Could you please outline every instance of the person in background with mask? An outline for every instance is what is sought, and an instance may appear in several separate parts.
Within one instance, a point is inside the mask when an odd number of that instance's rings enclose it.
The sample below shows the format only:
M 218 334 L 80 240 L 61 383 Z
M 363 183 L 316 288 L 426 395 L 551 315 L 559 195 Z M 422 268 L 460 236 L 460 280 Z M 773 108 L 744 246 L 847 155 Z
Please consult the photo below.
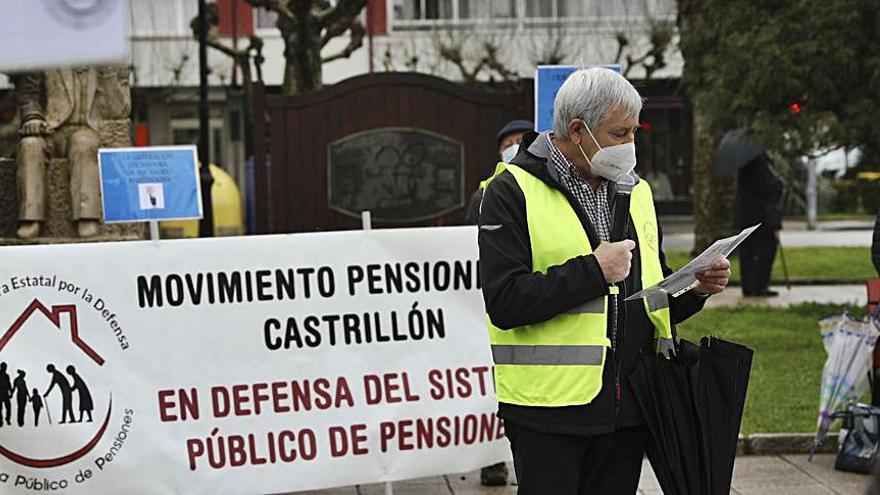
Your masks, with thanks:
M 498 146 L 498 156 L 502 162 L 509 162 L 517 153 L 524 133 L 534 130 L 534 125 L 530 120 L 518 119 L 509 122 L 499 130 L 496 139 Z M 508 483 L 508 470 L 504 462 L 482 468 L 481 473 L 481 485 L 486 486 L 502 486 Z M 479 212 L 479 207 L 483 191 L 480 187 L 471 197 L 465 219 L 468 224 L 476 225 Z
M 502 127 L 499 131 L 496 137 L 498 148 L 498 155 L 501 161 L 506 163 L 510 162 L 519 150 L 519 146 L 525 133 L 533 130 L 535 126 L 531 121 L 523 119 L 517 119 L 509 122 Z M 482 198 L 483 189 L 481 187 L 471 196 L 466 214 L 466 223 L 474 225 L 477 223 L 477 218 L 479 210 L 479 205 Z
M 496 394 L 513 456 L 519 495 L 636 494 L 649 431 L 627 379 L 641 354 L 669 346 L 672 326 L 701 310 L 708 296 L 725 290 L 730 275 L 729 262 L 722 258 L 709 270 L 699 273 L 694 289 L 676 298 L 649 307 L 643 299 L 624 302 L 624 298 L 663 279 L 671 271 L 666 265 L 650 185 L 632 172 L 636 162 L 634 140 L 643 98 L 624 77 L 603 67 L 575 71 L 560 88 L 554 103 L 554 130 L 524 135 L 518 154 L 487 182 L 479 215 L 479 264 L 493 355 Z M 633 184 L 625 241 L 609 242 L 616 183 Z

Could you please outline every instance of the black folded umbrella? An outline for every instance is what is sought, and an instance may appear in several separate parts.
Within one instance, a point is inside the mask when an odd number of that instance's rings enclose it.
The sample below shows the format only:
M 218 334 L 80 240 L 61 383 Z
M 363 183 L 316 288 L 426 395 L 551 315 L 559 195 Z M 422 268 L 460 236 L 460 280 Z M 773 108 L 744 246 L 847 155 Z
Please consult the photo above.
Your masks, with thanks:
M 648 447 L 648 457 L 665 494 L 696 495 L 729 493 L 738 436 L 750 370 L 753 351 L 743 346 L 713 337 L 703 337 L 700 346 L 681 339 L 675 357 L 644 354 L 629 380 L 646 420 L 652 437 Z

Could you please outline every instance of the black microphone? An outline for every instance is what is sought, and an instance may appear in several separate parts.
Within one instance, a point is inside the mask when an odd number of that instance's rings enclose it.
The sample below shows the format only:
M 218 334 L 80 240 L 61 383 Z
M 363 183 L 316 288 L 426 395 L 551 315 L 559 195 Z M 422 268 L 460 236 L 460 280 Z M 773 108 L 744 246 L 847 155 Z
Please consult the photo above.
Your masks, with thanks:
M 612 210 L 612 221 L 610 237 L 610 242 L 618 242 L 627 238 L 626 235 L 628 229 L 630 202 L 633 189 L 635 185 L 635 181 L 631 174 L 621 178 L 615 184 L 615 198 Z

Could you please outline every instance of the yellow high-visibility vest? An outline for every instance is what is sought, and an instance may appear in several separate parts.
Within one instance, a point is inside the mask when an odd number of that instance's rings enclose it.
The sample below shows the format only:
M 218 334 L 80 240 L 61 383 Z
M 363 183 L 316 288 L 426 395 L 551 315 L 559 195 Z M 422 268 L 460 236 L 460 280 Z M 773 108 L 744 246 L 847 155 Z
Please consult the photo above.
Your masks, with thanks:
M 588 404 L 597 396 L 602 386 L 602 372 L 610 340 L 606 337 L 609 299 L 617 293 L 617 287 L 611 286 L 609 295 L 593 300 L 544 322 L 506 330 L 495 327 L 487 316 L 492 348 L 497 399 L 501 402 L 520 405 L 553 407 Z M 506 170 L 513 175 L 525 197 L 526 218 L 539 220 L 527 222 L 532 256 L 532 268 L 534 272 L 546 273 L 549 267 L 562 264 L 576 256 L 592 254 L 592 249 L 587 234 L 565 195 L 519 167 L 500 162 L 493 176 L 480 185 L 484 189 L 494 177 Z M 642 287 L 651 287 L 663 279 L 659 255 L 660 251 L 657 219 L 650 187 L 646 181 L 640 181 L 632 191 L 630 214 L 638 239 Z M 645 309 L 654 327 L 655 338 L 671 339 L 671 324 L 668 303 L 652 308 L 645 298 Z

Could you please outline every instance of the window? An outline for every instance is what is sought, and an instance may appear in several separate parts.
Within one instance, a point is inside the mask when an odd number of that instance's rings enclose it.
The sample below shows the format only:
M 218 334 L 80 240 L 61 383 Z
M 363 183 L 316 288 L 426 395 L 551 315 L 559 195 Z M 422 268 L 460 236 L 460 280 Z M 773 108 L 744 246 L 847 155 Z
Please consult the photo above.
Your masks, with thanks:
M 183 23 L 181 19 L 183 15 L 178 0 L 133 0 L 130 5 L 130 11 L 132 31 L 136 35 L 161 35 L 182 34 Z
M 643 18 L 674 18 L 676 14 L 676 0 L 472 0 L 392 0 L 392 27 L 403 28 L 425 28 L 437 23 L 434 20 L 447 20 L 455 22 L 482 21 L 498 22 L 511 21 L 525 21 L 532 26 L 534 20 L 548 20 L 555 22 L 566 20 L 597 20 Z
M 453 3 L 456 3 L 460 0 L 394 0 L 393 11 L 395 20 L 414 20 L 437 19 L 453 19 Z
M 191 36 L 190 23 L 198 14 L 198 3 L 194 1 L 170 0 L 130 0 L 130 14 L 131 32 L 136 36 L 161 36 L 180 35 Z
M 276 12 L 270 11 L 264 8 L 255 9 L 256 17 L 255 21 L 257 29 L 272 29 L 276 27 L 278 16 Z
M 517 12 L 516 8 L 517 4 L 517 0 L 460 0 L 459 8 L 460 18 L 465 19 L 492 19 L 503 18 L 508 19 L 517 17 Z
M 549 18 L 554 17 L 554 12 L 556 5 L 556 0 L 535 0 L 526 2 L 526 17 L 532 17 Z
M 198 119 L 192 118 L 177 118 L 171 120 L 170 124 L 172 145 L 181 145 L 192 144 L 198 146 L 199 140 L 199 123 Z M 223 146 L 223 119 L 210 118 L 209 123 L 210 130 L 209 135 L 209 148 L 210 162 L 219 166 L 224 165 Z

